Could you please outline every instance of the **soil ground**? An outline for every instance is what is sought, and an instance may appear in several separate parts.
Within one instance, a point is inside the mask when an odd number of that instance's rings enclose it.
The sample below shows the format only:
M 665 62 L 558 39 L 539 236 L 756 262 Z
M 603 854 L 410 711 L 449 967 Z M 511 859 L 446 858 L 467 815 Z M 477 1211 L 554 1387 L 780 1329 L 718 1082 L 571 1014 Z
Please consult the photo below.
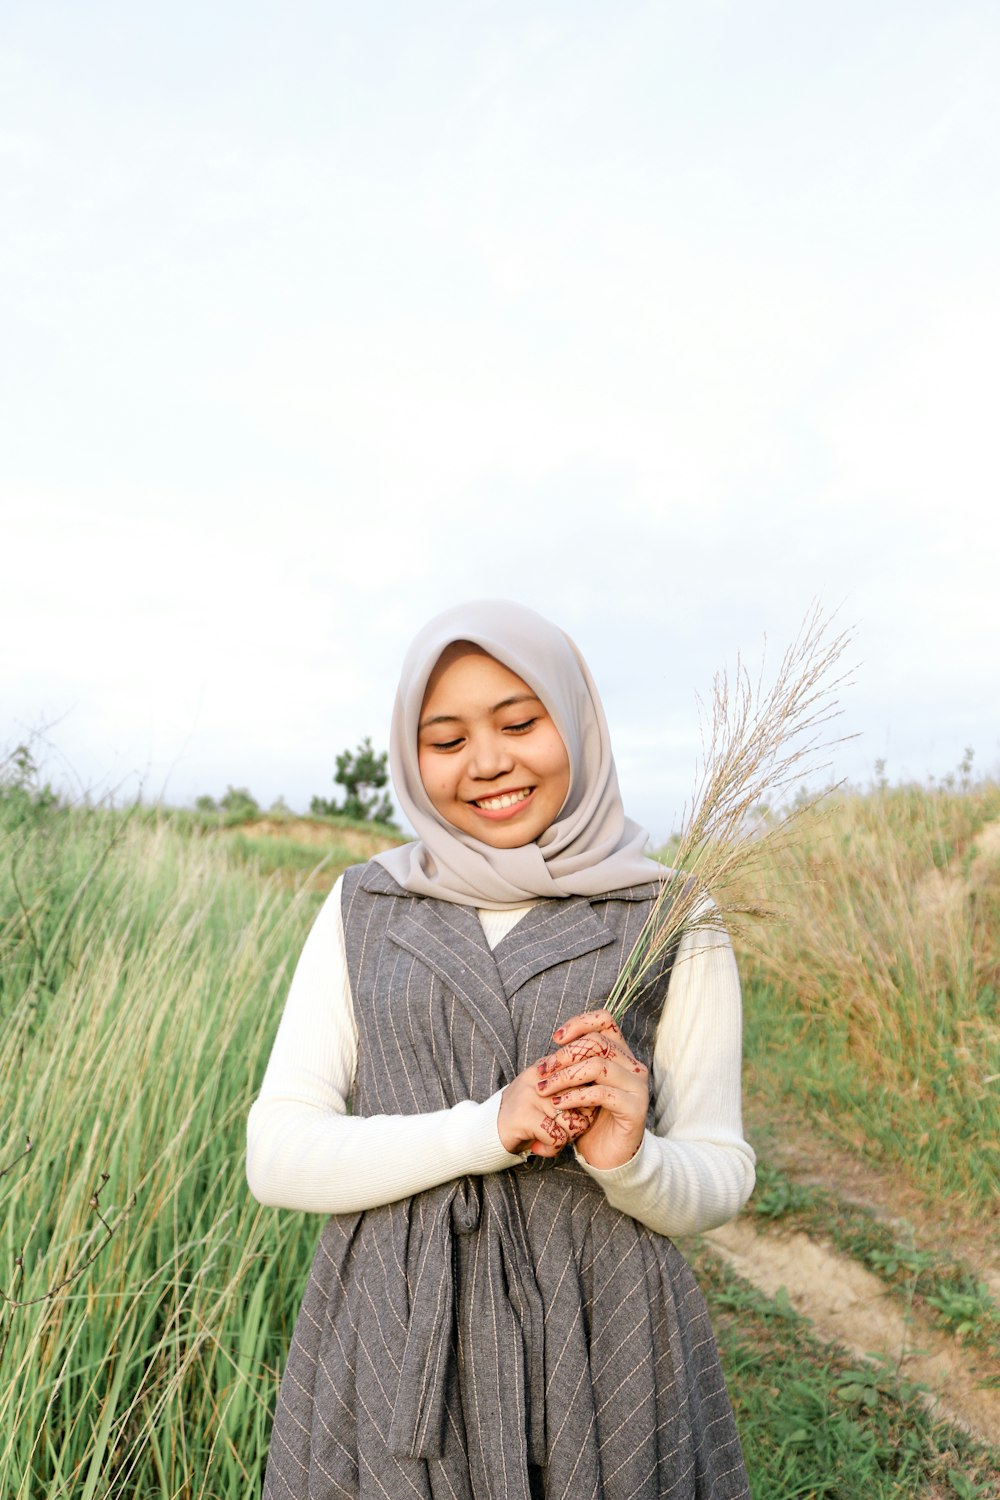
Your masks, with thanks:
M 856 1355 L 887 1361 L 904 1378 L 926 1387 L 933 1414 L 958 1425 L 988 1444 L 1000 1445 L 1000 1364 L 930 1324 L 913 1308 L 906 1310 L 879 1278 L 830 1244 L 799 1231 L 788 1232 L 745 1217 L 703 1236 L 705 1243 L 745 1279 L 773 1298 L 783 1287 L 796 1311 L 809 1320 L 819 1338 L 843 1345 Z M 768 1158 L 799 1184 L 825 1188 L 842 1200 L 866 1208 L 878 1218 L 912 1234 L 916 1248 L 939 1250 L 969 1263 L 1000 1302 L 1000 1250 L 995 1225 L 971 1218 L 959 1205 L 949 1205 L 945 1218 L 940 1202 L 926 1199 L 910 1184 L 810 1134 L 803 1120 L 765 1114 L 760 1104 L 750 1100 L 747 1109 L 749 1139 L 766 1138 Z
M 801 1185 L 826 1189 L 842 1200 L 869 1210 L 882 1221 L 904 1227 L 912 1234 L 916 1248 L 943 1251 L 968 1263 L 990 1287 L 994 1297 L 1000 1304 L 1000 1225 L 996 1216 L 988 1218 L 971 1213 L 959 1200 L 942 1201 L 925 1195 L 899 1173 L 887 1171 L 815 1134 L 805 1118 L 786 1108 L 780 1114 L 752 1099 L 746 1101 L 744 1114 L 748 1139 L 753 1143 L 766 1142 L 766 1157 Z
M 761 1232 L 745 1217 L 703 1236 L 710 1249 L 724 1257 L 735 1272 L 772 1298 L 783 1288 L 796 1311 L 809 1320 L 819 1338 L 845 1346 L 855 1355 L 886 1361 L 905 1379 L 926 1387 L 933 1414 L 960 1426 L 985 1443 L 1000 1443 L 1000 1391 L 981 1384 L 1000 1375 L 997 1364 L 929 1325 L 913 1311 L 907 1312 L 893 1298 L 882 1281 L 832 1247 L 801 1233 Z

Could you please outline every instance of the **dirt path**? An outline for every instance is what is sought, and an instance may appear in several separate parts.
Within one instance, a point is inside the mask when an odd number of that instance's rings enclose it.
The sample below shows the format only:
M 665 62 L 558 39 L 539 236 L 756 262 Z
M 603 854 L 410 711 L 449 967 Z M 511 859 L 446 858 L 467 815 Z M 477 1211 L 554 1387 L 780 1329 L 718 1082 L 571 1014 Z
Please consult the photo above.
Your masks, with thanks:
M 736 1273 L 772 1297 L 783 1287 L 796 1311 L 809 1319 L 821 1339 L 840 1343 L 857 1355 L 884 1358 L 898 1368 L 901 1375 L 928 1388 L 933 1414 L 960 1426 L 986 1443 L 1000 1444 L 1000 1390 L 982 1389 L 976 1383 L 999 1374 L 997 1366 L 934 1328 L 912 1312 L 908 1316 L 879 1279 L 839 1252 L 802 1234 L 761 1233 L 745 1218 L 704 1235 L 705 1243 L 728 1262 Z
M 802 1232 L 760 1227 L 760 1221 L 746 1217 L 703 1236 L 705 1243 L 741 1276 L 772 1298 L 783 1288 L 795 1310 L 810 1321 L 818 1337 L 844 1346 L 856 1356 L 884 1358 L 904 1377 L 926 1388 L 931 1411 L 989 1444 L 1000 1446 L 1000 1365 L 931 1324 L 912 1308 L 909 1312 L 875 1275 L 827 1242 Z M 965 1261 L 988 1286 L 1000 1303 L 1000 1211 L 973 1213 L 962 1201 L 936 1199 L 905 1178 L 817 1134 L 809 1117 L 791 1105 L 775 1107 L 774 1099 L 751 1096 L 745 1100 L 748 1137 L 761 1143 L 764 1157 L 799 1184 L 822 1188 L 844 1202 L 859 1205 L 906 1234 L 915 1246 Z M 1000 854 L 999 819 L 978 831 L 971 868 L 963 872 L 958 862 L 928 879 L 925 899 L 938 903 L 964 896 L 969 881 L 978 888 L 996 880 Z
M 799 1232 L 760 1229 L 746 1217 L 704 1236 L 706 1243 L 729 1262 L 735 1271 L 771 1297 L 783 1286 L 794 1308 L 812 1323 L 819 1337 L 842 1344 L 858 1355 L 873 1355 L 892 1361 L 902 1375 L 928 1388 L 934 1412 L 991 1444 L 1000 1446 L 1000 1389 L 979 1389 L 978 1381 L 1000 1378 L 998 1366 L 900 1305 L 880 1279 L 828 1243 Z M 790 1108 L 779 1114 L 759 1100 L 747 1100 L 748 1135 L 766 1139 L 766 1157 L 800 1184 L 826 1189 L 842 1200 L 865 1208 L 882 1221 L 904 1227 L 916 1246 L 959 1257 L 971 1265 L 1000 1301 L 1000 1238 L 996 1216 L 973 1216 L 958 1203 L 941 1204 L 902 1178 L 814 1134 L 805 1118 Z
M 801 1185 L 825 1189 L 844 1202 L 864 1208 L 881 1221 L 904 1229 L 916 1248 L 942 1252 L 969 1265 L 990 1288 L 995 1301 L 1000 1302 L 1000 1205 L 995 1213 L 973 1213 L 958 1199 L 943 1201 L 920 1190 L 900 1173 L 890 1171 L 858 1156 L 829 1139 L 816 1136 L 805 1114 L 786 1104 L 780 1111 L 758 1098 L 746 1098 L 744 1115 L 748 1138 L 761 1146 L 762 1155 Z

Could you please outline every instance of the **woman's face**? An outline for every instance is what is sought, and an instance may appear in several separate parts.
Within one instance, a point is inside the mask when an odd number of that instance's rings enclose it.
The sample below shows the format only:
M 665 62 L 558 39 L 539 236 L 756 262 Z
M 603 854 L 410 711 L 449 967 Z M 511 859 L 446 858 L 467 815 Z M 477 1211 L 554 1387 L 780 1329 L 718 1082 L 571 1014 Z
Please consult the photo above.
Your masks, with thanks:
M 546 708 L 521 678 L 479 648 L 460 642 L 447 647 L 432 671 L 422 704 L 418 734 L 418 764 L 423 785 L 436 811 L 451 825 L 496 848 L 516 848 L 535 841 L 559 815 L 570 788 L 570 766 L 565 746 Z

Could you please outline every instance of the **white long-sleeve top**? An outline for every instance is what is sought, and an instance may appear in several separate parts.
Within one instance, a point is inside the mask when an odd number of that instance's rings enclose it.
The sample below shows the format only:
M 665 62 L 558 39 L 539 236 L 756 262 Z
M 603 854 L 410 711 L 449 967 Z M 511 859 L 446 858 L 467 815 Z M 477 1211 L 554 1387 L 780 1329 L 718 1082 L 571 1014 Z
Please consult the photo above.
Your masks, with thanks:
M 496 1128 L 501 1092 L 483 1102 L 463 1101 L 448 1109 L 420 1114 L 359 1117 L 348 1114 L 357 1063 L 357 1030 L 348 970 L 339 879 L 315 920 L 296 969 L 260 1093 L 248 1116 L 247 1175 L 251 1192 L 264 1205 L 325 1213 L 355 1212 L 406 1197 L 462 1175 L 517 1168 L 526 1158 L 506 1152 Z M 697 1232 L 727 1222 L 748 1199 L 754 1183 L 754 1153 L 743 1138 L 741 1107 L 741 995 L 734 954 L 725 933 L 701 928 L 681 940 L 656 1033 L 651 1072 L 654 1124 L 629 1162 L 607 1171 L 592 1167 L 577 1153 L 581 1165 L 603 1188 L 610 1203 L 659 1233 L 674 1235 Z M 478 911 L 491 950 L 535 903 L 507 911 Z

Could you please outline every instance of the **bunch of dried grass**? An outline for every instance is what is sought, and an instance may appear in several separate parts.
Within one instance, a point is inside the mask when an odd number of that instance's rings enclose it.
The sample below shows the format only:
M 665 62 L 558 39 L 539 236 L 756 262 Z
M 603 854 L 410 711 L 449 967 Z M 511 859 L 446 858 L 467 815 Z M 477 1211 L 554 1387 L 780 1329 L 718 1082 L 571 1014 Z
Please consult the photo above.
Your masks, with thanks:
M 739 657 L 732 680 L 725 671 L 715 675 L 707 746 L 703 750 L 694 795 L 660 893 L 611 993 L 607 1007 L 617 1019 L 627 1012 L 653 971 L 688 931 L 727 930 L 747 940 L 751 921 L 779 916 L 776 904 L 759 896 L 761 868 L 773 869 L 781 846 L 794 837 L 798 817 L 818 799 L 801 799 L 777 817 L 766 812 L 766 805 L 789 799 L 794 790 L 803 791 L 805 779 L 829 768 L 821 757 L 848 736 L 830 736 L 827 727 L 841 715 L 837 695 L 850 679 L 850 672 L 836 673 L 852 637 L 849 631 L 834 632 L 832 619 L 814 606 L 781 660 L 772 685 L 765 691 L 762 670 L 754 680 Z

